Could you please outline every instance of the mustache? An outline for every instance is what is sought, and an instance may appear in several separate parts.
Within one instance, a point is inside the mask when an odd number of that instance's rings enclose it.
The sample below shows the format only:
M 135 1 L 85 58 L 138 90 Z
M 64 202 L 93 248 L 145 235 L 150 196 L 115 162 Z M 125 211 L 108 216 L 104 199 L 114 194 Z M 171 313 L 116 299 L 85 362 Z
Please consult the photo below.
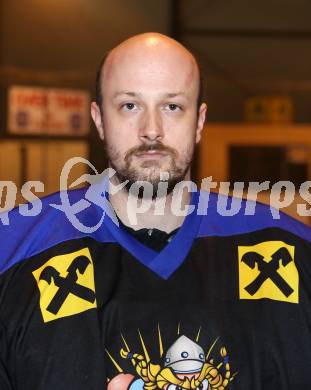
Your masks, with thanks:
M 138 146 L 132 148 L 127 151 L 125 157 L 125 161 L 134 155 L 151 151 L 162 152 L 170 155 L 173 157 L 177 157 L 177 151 L 173 148 L 166 146 L 161 143 L 155 143 L 151 144 L 142 144 Z

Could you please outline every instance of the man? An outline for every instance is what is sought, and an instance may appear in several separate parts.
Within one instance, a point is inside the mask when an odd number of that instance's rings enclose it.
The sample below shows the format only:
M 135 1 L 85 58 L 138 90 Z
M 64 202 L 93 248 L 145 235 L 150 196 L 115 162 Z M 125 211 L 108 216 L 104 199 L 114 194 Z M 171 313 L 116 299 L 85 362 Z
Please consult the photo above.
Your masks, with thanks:
M 152 183 L 156 194 L 161 172 L 168 172 L 169 192 L 180 180 L 190 180 L 190 166 L 195 144 L 200 140 L 205 118 L 206 104 L 201 102 L 201 86 L 198 66 L 193 56 L 183 47 L 175 41 L 159 34 L 146 34 L 129 39 L 110 52 L 100 73 L 97 103 L 92 103 L 92 116 L 98 130 L 100 138 L 105 142 L 110 166 L 116 170 L 118 183 L 129 179 L 130 184 L 136 181 L 147 181 Z M 143 227 L 159 228 L 168 232 L 180 226 L 182 221 L 170 212 L 170 196 L 168 196 L 165 215 L 155 216 L 153 208 L 140 217 L 136 228 Z M 124 223 L 129 224 L 125 208 L 119 207 L 127 202 L 128 192 L 124 190 L 111 198 L 111 203 Z M 179 77 L 171 77 L 175 72 Z
M 101 139 L 105 143 L 110 165 L 116 172 L 111 179 L 108 198 L 118 218 L 119 226 L 106 215 L 100 228 L 87 234 L 79 232 L 63 216 L 59 209 L 46 207 L 60 195 L 53 195 L 45 200 L 44 213 L 34 219 L 24 219 L 13 213 L 9 230 L 2 229 L 3 244 L 11 250 L 4 249 L 0 282 L 0 389 L 105 389 L 113 390 L 162 389 L 241 389 L 296 389 L 308 387 L 311 352 L 310 260 L 311 256 L 310 229 L 283 215 L 280 221 L 273 220 L 265 206 L 256 205 L 256 216 L 246 216 L 243 209 L 230 219 L 217 213 L 215 195 L 196 192 L 189 182 L 194 146 L 200 140 L 207 106 L 201 101 L 199 68 L 192 54 L 174 40 L 156 33 L 147 33 L 130 38 L 112 50 L 106 58 L 99 72 L 97 103 L 92 103 L 92 115 Z M 85 224 L 99 216 L 97 207 L 84 210 L 77 201 L 76 208 Z M 70 192 L 71 200 L 76 201 L 87 195 L 84 189 Z M 139 213 L 135 213 L 135 224 L 128 205 L 140 205 Z

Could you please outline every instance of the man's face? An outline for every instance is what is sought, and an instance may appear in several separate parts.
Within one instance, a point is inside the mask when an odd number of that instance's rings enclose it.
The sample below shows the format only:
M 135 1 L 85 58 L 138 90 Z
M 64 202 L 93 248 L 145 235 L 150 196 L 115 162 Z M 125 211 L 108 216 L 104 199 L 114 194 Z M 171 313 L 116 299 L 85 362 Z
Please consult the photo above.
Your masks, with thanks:
M 192 159 L 195 143 L 199 141 L 204 121 L 205 105 L 201 106 L 198 113 L 197 100 L 199 87 L 197 70 L 193 61 L 180 50 L 161 49 L 157 53 L 153 47 L 142 49 L 135 47 L 120 53 L 116 53 L 105 67 L 102 79 L 103 104 L 100 124 L 96 123 L 100 135 L 105 143 L 110 166 L 116 170 L 120 182 L 127 179 L 132 183 L 136 181 L 147 181 L 152 183 L 155 189 L 160 179 L 160 174 L 166 171 L 169 175 L 170 188 L 181 180 L 190 178 L 190 164 Z

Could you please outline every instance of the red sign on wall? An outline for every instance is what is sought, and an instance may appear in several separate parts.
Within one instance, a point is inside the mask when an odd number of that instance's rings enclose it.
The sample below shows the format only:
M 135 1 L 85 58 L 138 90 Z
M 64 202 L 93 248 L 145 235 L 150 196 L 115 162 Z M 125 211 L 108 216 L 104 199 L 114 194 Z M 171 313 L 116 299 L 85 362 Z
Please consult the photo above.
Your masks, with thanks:
M 9 89 L 8 100 L 8 129 L 11 133 L 27 135 L 27 134 L 38 135 L 42 134 L 47 135 L 68 135 L 77 136 L 86 135 L 89 129 L 89 112 L 90 98 L 88 92 L 79 90 L 36 88 L 20 86 L 13 86 Z

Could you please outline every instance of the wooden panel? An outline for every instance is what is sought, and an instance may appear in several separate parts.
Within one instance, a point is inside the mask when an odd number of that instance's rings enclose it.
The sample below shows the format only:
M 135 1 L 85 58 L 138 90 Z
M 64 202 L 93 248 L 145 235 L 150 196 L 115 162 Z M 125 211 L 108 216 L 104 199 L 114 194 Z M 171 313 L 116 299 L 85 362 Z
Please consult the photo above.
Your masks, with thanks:
M 38 141 L 18 140 L 14 141 L 6 141 L 0 142 L 0 181 L 6 180 L 13 181 L 17 187 L 17 194 L 16 205 L 25 201 L 21 195 L 21 187 L 27 181 L 41 181 L 44 185 L 44 192 L 35 194 L 40 197 L 58 191 L 60 187 L 60 173 L 65 163 L 69 158 L 77 156 L 88 158 L 88 145 L 86 141 Z M 72 171 L 70 176 L 71 182 L 79 177 L 88 170 L 87 165 L 79 164 Z
M 67 160 L 73 157 L 81 157 L 88 158 L 88 147 L 86 142 L 50 142 L 48 146 L 46 158 L 47 164 L 47 168 L 48 176 L 46 179 L 46 192 L 49 193 L 59 190 L 60 186 L 59 182 L 62 169 L 64 165 Z M 71 173 L 70 177 L 72 181 L 80 177 L 83 173 L 87 172 L 87 166 L 83 164 L 80 164 L 75 166 Z
M 21 144 L 17 143 L 13 141 L 6 141 L 4 142 L 0 142 L 0 180 L 10 180 L 14 181 L 18 185 L 20 182 L 20 178 L 21 159 L 20 150 Z
M 262 146 L 270 147 L 285 148 L 297 145 L 304 145 L 307 151 L 311 151 L 311 125 L 269 125 L 247 124 L 242 123 L 240 124 L 207 124 L 203 137 L 198 149 L 199 155 L 197 161 L 198 170 L 197 175 L 199 184 L 203 178 L 211 176 L 215 182 L 229 181 L 230 172 L 229 153 L 230 146 L 238 145 L 247 147 Z M 295 203 L 286 209 L 284 211 L 310 225 L 310 218 L 297 215 L 296 206 L 296 202 L 306 204 L 297 194 L 295 199 Z M 307 180 L 311 180 L 311 153 L 307 152 L 304 170 L 307 174 Z M 260 200 L 270 199 L 266 194 L 259 196 Z M 282 177 L 283 181 L 291 178 Z M 270 180 L 268 176 L 266 180 Z

